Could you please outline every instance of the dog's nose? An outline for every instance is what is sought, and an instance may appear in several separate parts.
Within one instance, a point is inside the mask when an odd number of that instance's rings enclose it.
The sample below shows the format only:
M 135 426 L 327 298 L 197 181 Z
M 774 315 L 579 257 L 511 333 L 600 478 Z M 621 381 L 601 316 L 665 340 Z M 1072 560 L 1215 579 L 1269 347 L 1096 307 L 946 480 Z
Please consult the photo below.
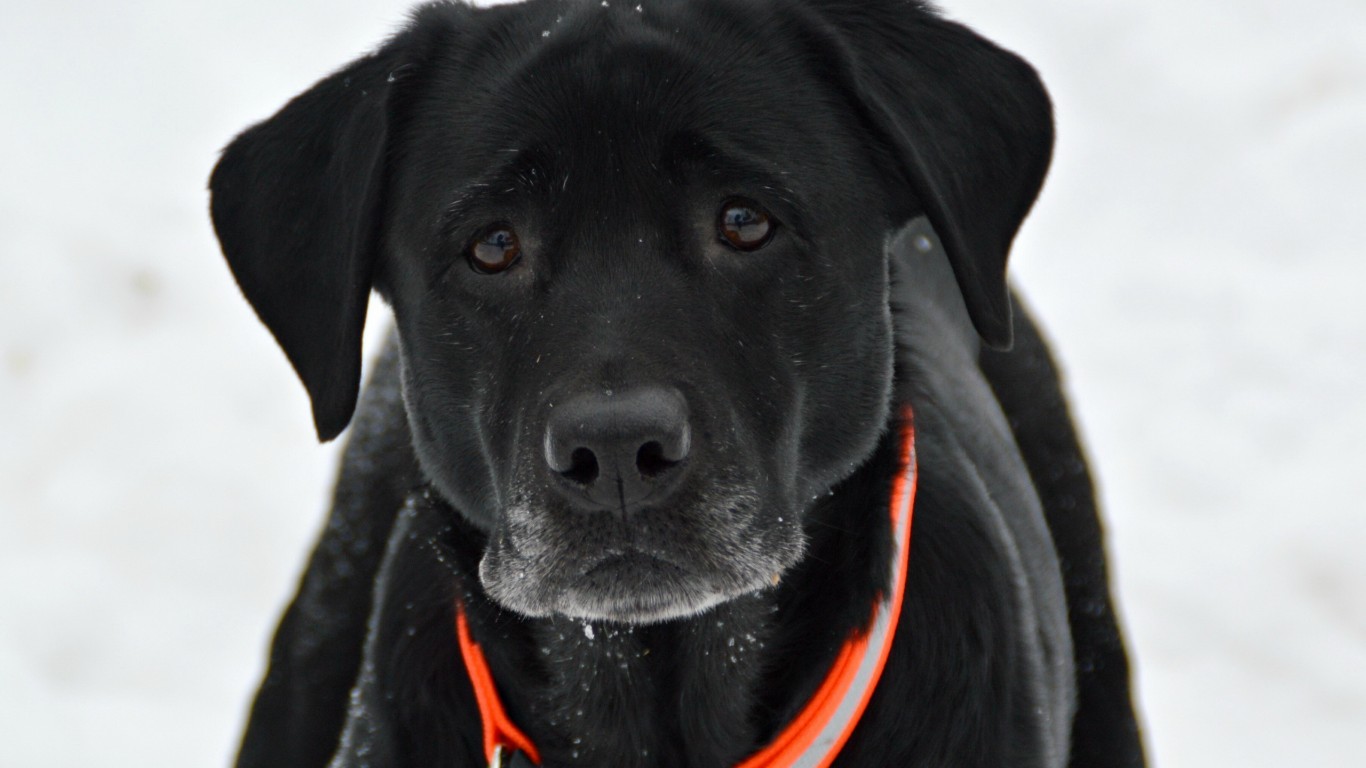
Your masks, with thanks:
M 550 469 L 568 482 L 561 486 L 565 496 L 582 508 L 615 510 L 625 515 L 647 500 L 658 503 L 674 486 L 691 449 L 691 432 L 686 403 L 681 393 L 672 387 L 652 385 L 617 391 L 608 390 L 574 396 L 552 408 L 547 424 L 544 445 L 545 459 Z

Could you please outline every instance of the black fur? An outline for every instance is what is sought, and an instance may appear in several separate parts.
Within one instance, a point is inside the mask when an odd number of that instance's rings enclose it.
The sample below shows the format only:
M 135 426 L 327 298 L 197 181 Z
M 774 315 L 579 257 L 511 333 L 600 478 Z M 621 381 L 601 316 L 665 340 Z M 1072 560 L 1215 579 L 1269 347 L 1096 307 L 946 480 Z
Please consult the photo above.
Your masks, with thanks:
M 478 715 L 454 639 L 454 604 L 462 600 L 511 714 L 541 748 L 547 765 L 725 767 L 768 742 L 808 699 L 846 635 L 865 625 L 884 584 L 890 546 L 885 514 L 903 405 L 913 408 L 921 470 L 907 595 L 891 657 L 871 704 L 837 766 L 1141 766 L 1144 760 L 1128 689 L 1127 661 L 1111 604 L 1094 493 L 1049 354 L 1029 316 L 1012 308 L 1004 270 L 1010 242 L 1038 192 L 1052 151 L 1051 107 L 1026 63 L 916 1 L 646 0 L 640 4 L 538 0 L 515 6 L 426 5 L 385 46 L 318 84 L 229 145 L 211 179 L 214 224 L 239 285 L 309 388 L 319 437 L 331 439 L 355 417 L 330 520 L 277 635 L 238 766 L 457 766 L 481 764 Z M 548 413 L 568 398 L 643 385 L 669 387 L 685 401 L 692 448 L 663 491 L 609 516 L 571 504 L 543 453 Z M 774 237 L 753 254 L 732 250 L 715 235 L 717 208 L 736 196 L 773 214 Z M 397 328 L 356 407 L 365 301 L 372 287 L 394 307 Z M 493 223 L 519 232 L 522 258 L 498 275 L 472 270 L 463 253 Z

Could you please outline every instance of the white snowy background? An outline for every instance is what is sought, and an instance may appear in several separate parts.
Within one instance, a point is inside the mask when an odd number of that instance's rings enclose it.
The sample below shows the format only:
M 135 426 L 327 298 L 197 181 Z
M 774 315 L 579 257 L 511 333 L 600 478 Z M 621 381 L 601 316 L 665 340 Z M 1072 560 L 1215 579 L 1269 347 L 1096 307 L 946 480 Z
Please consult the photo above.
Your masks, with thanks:
M 1366 248 L 1366 2 L 1356 0 L 945 0 L 949 14 L 1028 57 L 1040 69 L 1057 103 L 1059 144 L 1052 176 L 1015 249 L 1016 277 L 1055 338 L 1102 486 L 1118 593 L 1136 662 L 1136 684 L 1155 766 L 1366 766 Z M 324 513 L 336 448 L 315 445 L 303 389 L 235 289 L 209 229 L 204 184 L 218 149 L 237 131 L 381 39 L 404 18 L 406 0 L 238 0 L 213 4 L 180 0 L 0 0 L 0 768 L 100 766 L 222 766 L 229 763 L 269 637 Z

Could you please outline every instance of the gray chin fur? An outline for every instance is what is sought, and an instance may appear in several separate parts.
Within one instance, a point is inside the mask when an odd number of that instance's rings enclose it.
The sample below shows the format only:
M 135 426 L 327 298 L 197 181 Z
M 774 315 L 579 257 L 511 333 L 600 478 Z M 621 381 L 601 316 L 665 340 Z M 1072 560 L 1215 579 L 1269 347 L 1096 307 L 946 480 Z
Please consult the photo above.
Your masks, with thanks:
M 605 621 L 637 625 L 657 623 L 696 615 L 733 598 L 759 591 L 770 584 L 766 579 L 746 589 L 741 589 L 732 594 L 713 592 L 694 588 L 676 591 L 668 594 L 660 593 L 619 595 L 583 589 L 565 589 L 552 601 L 539 600 L 522 589 L 502 589 L 500 581 L 486 587 L 490 596 L 507 609 L 533 617 L 545 617 L 556 615 L 582 620 Z
M 687 565 L 632 551 L 585 562 L 534 544 L 528 547 L 512 546 L 506 533 L 494 536 L 480 562 L 479 578 L 487 594 L 504 608 L 533 618 L 560 615 L 572 618 L 646 625 L 696 615 L 723 602 L 771 587 L 776 577 L 801 558 L 805 543 L 798 525 L 772 530 L 754 545 L 738 548 L 724 547 L 725 554 L 691 553 Z
M 637 624 L 649 624 L 697 615 L 723 602 L 767 588 L 772 584 L 772 576 L 759 576 L 724 590 L 712 589 L 697 580 L 669 579 L 668 583 L 644 585 L 638 582 L 631 584 L 603 585 L 589 583 L 581 586 L 565 585 L 549 590 L 536 585 L 527 585 L 520 579 L 503 577 L 487 555 L 481 562 L 480 577 L 488 595 L 505 608 L 528 616 L 545 617 L 557 614 L 571 618 Z

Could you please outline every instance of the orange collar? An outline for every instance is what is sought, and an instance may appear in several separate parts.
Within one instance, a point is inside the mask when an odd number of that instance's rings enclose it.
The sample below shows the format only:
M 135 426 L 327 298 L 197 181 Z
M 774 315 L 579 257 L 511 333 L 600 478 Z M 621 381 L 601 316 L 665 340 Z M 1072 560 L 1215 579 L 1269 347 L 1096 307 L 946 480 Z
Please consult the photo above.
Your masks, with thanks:
M 889 513 L 894 537 L 891 594 L 876 604 L 869 629 L 856 629 L 846 641 L 822 684 L 803 709 L 771 743 L 742 762 L 737 768 L 825 768 L 833 761 L 854 730 L 875 689 L 891 647 L 904 595 L 917 474 L 914 428 L 909 407 L 904 412 L 900 470 L 893 483 Z M 542 761 L 538 751 L 527 736 L 506 716 L 481 648 L 471 638 L 463 606 L 457 603 L 456 619 L 459 644 L 481 715 L 484 752 L 492 768 L 501 768 L 505 757 L 519 751 L 537 765 Z

